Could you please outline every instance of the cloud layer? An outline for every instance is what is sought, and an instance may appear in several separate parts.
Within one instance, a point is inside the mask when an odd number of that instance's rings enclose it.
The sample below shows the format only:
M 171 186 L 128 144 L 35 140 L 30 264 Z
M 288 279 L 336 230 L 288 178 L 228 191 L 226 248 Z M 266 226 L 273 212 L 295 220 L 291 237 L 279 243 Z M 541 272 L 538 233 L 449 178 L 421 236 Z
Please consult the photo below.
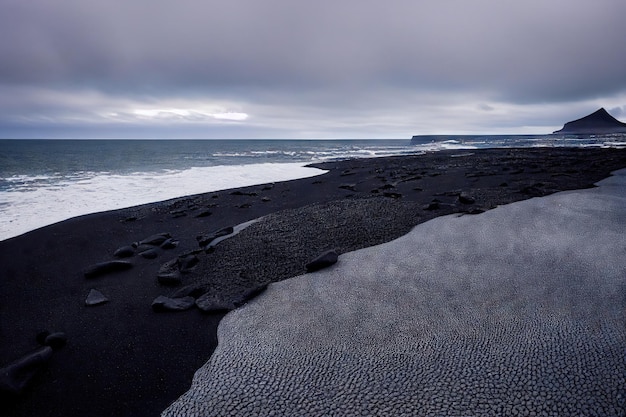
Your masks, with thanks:
M 378 137 L 445 131 L 517 131 L 539 127 L 550 128 L 602 106 L 619 109 L 626 104 L 626 58 L 622 52 L 626 31 L 626 3 L 620 0 L 499 2 L 491 0 L 404 1 L 383 2 L 367 0 L 296 2 L 284 0 L 178 1 L 148 0 L 87 2 L 75 0 L 0 0 L 0 137 L 16 131 L 56 127 L 62 132 L 120 129 L 151 134 L 165 120 L 183 132 L 222 136 L 262 137 L 267 134 L 290 137 L 372 135 Z

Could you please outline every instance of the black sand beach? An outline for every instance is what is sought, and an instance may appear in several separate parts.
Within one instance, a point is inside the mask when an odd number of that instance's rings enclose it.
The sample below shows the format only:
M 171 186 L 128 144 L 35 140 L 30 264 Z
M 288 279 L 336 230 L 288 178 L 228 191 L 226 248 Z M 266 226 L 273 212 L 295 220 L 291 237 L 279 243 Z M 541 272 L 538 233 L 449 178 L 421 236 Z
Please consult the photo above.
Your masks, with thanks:
M 42 331 L 65 333 L 68 343 L 57 349 L 20 395 L 2 393 L 1 416 L 155 416 L 188 389 L 195 370 L 207 361 L 217 343 L 216 329 L 225 311 L 204 312 L 195 307 L 182 312 L 155 312 L 150 306 L 157 296 L 202 296 L 216 307 L 231 308 L 268 283 L 305 273 L 305 263 L 328 249 L 335 249 L 339 254 L 392 240 L 408 232 L 413 226 L 438 216 L 454 213 L 477 214 L 500 205 L 571 189 L 587 188 L 626 165 L 626 150 L 604 149 L 531 148 L 439 152 L 426 155 L 353 160 L 312 165 L 330 172 L 311 178 L 216 192 L 76 218 L 0 242 L 0 368 L 40 348 L 35 336 Z M 155 246 L 145 259 L 135 247 L 133 257 L 116 258 L 113 254 L 117 249 L 164 232 L 173 240 L 172 249 Z M 264 216 L 268 217 L 210 248 L 210 234 Z M 133 265 L 124 271 L 84 274 L 96 264 L 111 261 L 128 262 Z M 85 300 L 91 288 L 99 289 L 110 301 L 101 305 L 85 306 Z

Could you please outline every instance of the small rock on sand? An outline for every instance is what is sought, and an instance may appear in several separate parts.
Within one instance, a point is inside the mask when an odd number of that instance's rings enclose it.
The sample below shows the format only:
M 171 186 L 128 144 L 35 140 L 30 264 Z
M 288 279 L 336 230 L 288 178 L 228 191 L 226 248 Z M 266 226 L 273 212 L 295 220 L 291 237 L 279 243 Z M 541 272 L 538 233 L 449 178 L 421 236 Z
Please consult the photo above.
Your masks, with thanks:
M 103 293 L 96 289 L 91 289 L 85 301 L 85 305 L 88 306 L 94 306 L 103 304 L 109 301 L 109 300 Z
M 179 311 L 184 311 L 189 309 L 194 306 L 195 302 L 194 298 L 190 296 L 179 298 L 172 298 L 164 296 L 159 296 L 153 301 L 152 305 L 152 309 L 156 312 Z

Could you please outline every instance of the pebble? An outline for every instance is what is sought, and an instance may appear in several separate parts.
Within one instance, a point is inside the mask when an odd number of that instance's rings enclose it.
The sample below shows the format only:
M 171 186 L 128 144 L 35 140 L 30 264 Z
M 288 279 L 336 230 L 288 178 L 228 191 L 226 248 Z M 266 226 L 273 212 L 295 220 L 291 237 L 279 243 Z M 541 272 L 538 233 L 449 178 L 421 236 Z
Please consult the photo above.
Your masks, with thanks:
M 91 289 L 85 301 L 85 305 L 88 306 L 94 306 L 103 304 L 109 301 L 109 300 L 103 293 L 96 289 Z
M 158 296 L 152 303 L 152 308 L 155 312 L 178 311 L 184 311 L 189 309 L 194 306 L 195 302 L 194 298 L 190 296 L 179 298 L 172 298 L 164 296 Z

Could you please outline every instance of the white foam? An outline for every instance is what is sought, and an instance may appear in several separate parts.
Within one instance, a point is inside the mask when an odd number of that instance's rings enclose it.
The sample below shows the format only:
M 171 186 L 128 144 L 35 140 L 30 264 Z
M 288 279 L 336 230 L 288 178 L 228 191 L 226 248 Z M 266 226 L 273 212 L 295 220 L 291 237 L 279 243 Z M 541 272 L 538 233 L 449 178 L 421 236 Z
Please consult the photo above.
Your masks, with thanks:
M 10 191 L 0 192 L 0 240 L 7 239 L 44 226 L 81 215 L 133 206 L 195 194 L 278 181 L 309 177 L 321 174 L 326 171 L 305 167 L 305 163 L 266 163 L 259 164 L 205 167 L 198 167 L 180 171 L 167 171 L 156 173 L 135 173 L 127 175 L 116 175 L 104 173 L 81 173 L 80 178 L 67 178 L 54 176 L 20 177 L 12 177 L 7 180 L 16 184 Z M 37 186 L 28 185 L 37 182 Z

